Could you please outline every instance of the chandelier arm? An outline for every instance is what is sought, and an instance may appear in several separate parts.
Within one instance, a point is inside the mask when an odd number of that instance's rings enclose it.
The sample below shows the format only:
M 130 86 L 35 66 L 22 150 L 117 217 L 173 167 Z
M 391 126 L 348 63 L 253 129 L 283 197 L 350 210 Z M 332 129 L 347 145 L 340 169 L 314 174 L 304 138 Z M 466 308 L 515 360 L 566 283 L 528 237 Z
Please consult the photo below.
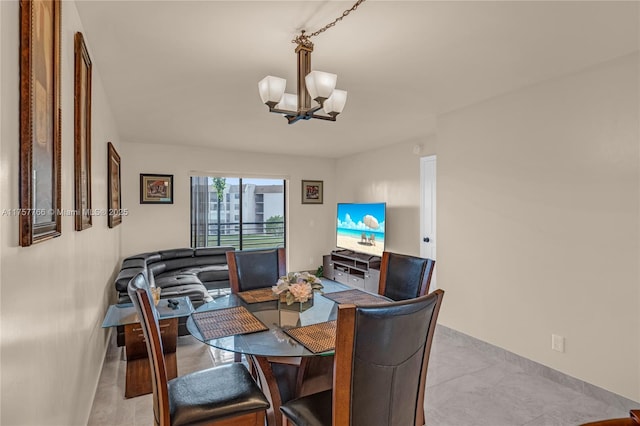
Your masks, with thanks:
M 313 114 L 312 116 L 311 114 L 311 118 L 324 120 L 329 121 L 337 121 L 336 117 L 337 115 L 326 116 Z
M 311 116 L 324 107 L 321 105 L 317 105 L 309 109 L 300 111 L 294 111 L 282 109 L 277 108 L 269 106 L 269 112 L 278 113 L 287 115 L 298 116 Z
M 281 114 L 290 115 L 297 115 L 298 113 L 299 112 L 295 111 L 280 109 L 273 107 L 269 107 L 269 112 L 277 113 Z

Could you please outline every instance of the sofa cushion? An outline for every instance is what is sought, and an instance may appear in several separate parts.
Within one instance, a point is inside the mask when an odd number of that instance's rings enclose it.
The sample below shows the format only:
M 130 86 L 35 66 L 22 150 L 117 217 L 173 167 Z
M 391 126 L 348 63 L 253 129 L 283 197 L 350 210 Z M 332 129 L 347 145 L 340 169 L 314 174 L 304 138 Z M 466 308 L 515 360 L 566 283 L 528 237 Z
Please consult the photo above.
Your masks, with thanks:
M 139 273 L 143 273 L 147 277 L 147 272 L 145 268 L 128 268 L 121 270 L 116 278 L 115 283 L 115 287 L 118 292 L 127 292 L 128 283 L 131 279 Z
M 156 252 L 151 252 L 149 253 L 143 253 L 130 256 L 124 259 L 126 261 L 132 259 L 144 259 L 147 264 L 150 263 L 159 261 L 161 259 L 160 255 Z
M 174 270 L 168 270 L 155 276 L 158 278 L 180 275 L 196 275 L 202 281 L 225 280 L 229 280 L 228 265 L 210 265 L 208 266 L 199 266 L 187 267 Z
M 198 284 L 189 284 L 166 287 L 162 287 L 161 298 L 164 299 L 181 296 L 188 296 L 195 308 L 204 303 L 213 302 L 213 298 L 205 290 L 203 293 L 203 286 L 198 280 Z
M 229 281 L 229 274 L 228 265 L 215 265 L 199 268 L 198 272 L 196 273 L 199 279 L 204 282 L 215 281 Z
M 231 246 L 218 246 L 216 247 L 203 247 L 194 249 L 194 254 L 196 257 L 205 256 L 221 256 L 226 259 L 226 251 L 235 251 L 235 248 Z
M 195 274 L 179 274 L 181 275 L 176 275 L 156 276 L 155 279 L 156 287 L 160 287 L 163 289 L 162 292 L 161 297 L 165 298 L 165 288 L 177 286 L 190 285 L 197 285 L 202 286 L 202 284 Z
M 192 258 L 193 265 L 199 266 L 218 265 L 226 265 L 227 263 L 225 255 L 218 255 L 216 256 L 201 256 Z
M 168 272 L 187 268 L 195 266 L 195 257 L 189 257 L 187 258 L 166 259 L 162 262 L 167 266 L 163 272 Z
M 193 249 L 189 248 L 181 248 L 177 249 L 163 250 L 158 252 L 162 260 L 173 259 L 183 258 L 188 257 L 193 257 Z
M 143 258 L 128 258 L 124 260 L 123 260 L 122 264 L 121 269 L 134 268 L 146 268 L 146 260 Z
M 149 263 L 147 264 L 147 268 L 151 275 L 158 276 L 162 274 L 166 269 L 166 265 L 165 263 L 160 261 L 161 262 Z

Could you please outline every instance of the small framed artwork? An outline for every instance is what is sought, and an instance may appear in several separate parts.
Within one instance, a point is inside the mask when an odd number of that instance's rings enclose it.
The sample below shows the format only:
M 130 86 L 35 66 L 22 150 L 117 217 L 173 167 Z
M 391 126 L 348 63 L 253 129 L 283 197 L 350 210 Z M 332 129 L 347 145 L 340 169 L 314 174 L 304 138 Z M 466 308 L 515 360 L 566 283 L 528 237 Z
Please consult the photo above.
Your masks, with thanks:
M 302 204 L 323 204 L 323 181 L 302 180 Z
M 91 203 L 91 82 L 92 66 L 82 33 L 78 32 L 75 35 L 75 83 L 74 87 L 75 97 L 75 189 L 75 227 L 76 231 L 81 231 L 92 226 Z
M 61 47 L 61 1 L 34 1 L 20 0 L 20 138 L 19 189 L 20 206 L 19 227 L 19 244 L 24 247 L 56 237 L 61 235 L 61 95 L 60 89 L 61 79 L 60 57 Z
M 140 174 L 140 204 L 173 204 L 173 175 L 157 174 Z
M 108 225 L 110 229 L 120 224 L 122 220 L 121 197 L 121 186 L 120 157 L 111 142 L 108 143 Z

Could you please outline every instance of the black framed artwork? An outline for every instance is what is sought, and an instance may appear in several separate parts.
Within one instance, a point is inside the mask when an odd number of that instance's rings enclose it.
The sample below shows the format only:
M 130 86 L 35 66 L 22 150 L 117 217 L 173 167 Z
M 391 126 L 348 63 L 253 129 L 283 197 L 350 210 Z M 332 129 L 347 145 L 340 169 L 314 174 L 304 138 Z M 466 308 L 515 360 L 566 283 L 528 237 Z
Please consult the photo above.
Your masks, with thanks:
M 159 174 L 140 174 L 140 204 L 173 204 L 173 175 Z

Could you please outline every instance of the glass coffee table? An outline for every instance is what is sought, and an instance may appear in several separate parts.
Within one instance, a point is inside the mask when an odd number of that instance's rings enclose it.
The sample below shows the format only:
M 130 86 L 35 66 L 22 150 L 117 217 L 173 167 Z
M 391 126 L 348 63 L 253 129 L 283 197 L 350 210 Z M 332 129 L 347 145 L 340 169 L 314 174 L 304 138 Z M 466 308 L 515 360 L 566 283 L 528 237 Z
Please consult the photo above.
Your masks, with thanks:
M 103 328 L 124 326 L 125 334 L 126 374 L 125 397 L 129 398 L 152 393 L 151 374 L 143 332 L 135 309 L 132 303 L 123 303 L 109 306 L 102 325 Z M 177 377 L 177 365 L 176 352 L 178 328 L 178 318 L 188 316 L 194 311 L 189 297 L 176 297 L 171 299 L 179 302 L 175 309 L 170 307 L 166 299 L 161 299 L 156 308 L 159 315 L 159 322 L 163 345 L 168 377 L 170 379 Z

